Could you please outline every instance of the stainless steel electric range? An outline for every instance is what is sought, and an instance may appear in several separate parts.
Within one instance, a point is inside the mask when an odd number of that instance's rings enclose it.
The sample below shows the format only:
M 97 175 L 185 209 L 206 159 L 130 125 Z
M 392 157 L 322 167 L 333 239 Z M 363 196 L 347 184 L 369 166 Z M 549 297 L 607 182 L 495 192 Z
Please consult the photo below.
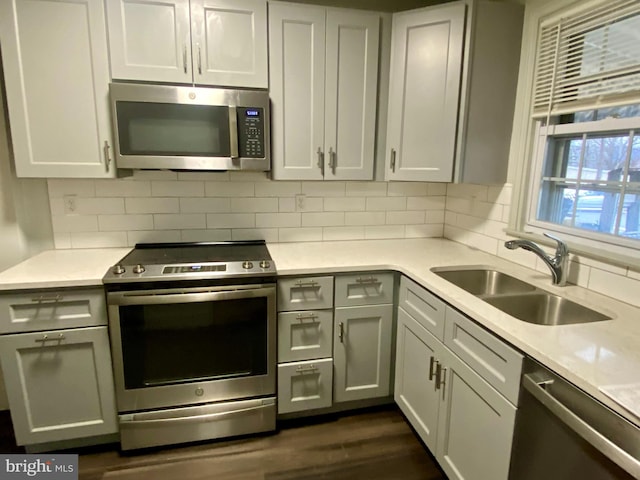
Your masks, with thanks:
M 121 437 L 121 446 L 124 450 L 274 430 L 276 410 L 276 309 L 275 267 L 263 240 L 239 242 L 139 244 L 103 277 L 106 289 L 112 352 Z

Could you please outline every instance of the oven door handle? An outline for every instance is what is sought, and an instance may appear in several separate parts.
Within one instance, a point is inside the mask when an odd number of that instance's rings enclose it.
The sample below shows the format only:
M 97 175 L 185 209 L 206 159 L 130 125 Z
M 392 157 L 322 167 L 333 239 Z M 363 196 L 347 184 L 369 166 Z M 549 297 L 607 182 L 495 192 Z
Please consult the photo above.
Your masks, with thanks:
M 252 407 L 220 412 L 189 416 L 182 416 L 162 418 L 158 418 L 146 420 L 132 420 L 125 418 L 121 418 L 127 416 L 121 416 L 120 425 L 121 427 L 132 426 L 161 426 L 176 423 L 199 423 L 206 421 L 218 420 L 236 416 L 240 416 L 263 410 L 267 407 L 266 404 Z
M 275 296 L 275 287 L 258 287 L 246 288 L 246 285 L 236 289 L 215 290 L 194 292 L 184 291 L 180 292 L 163 290 L 138 292 L 113 292 L 108 294 L 108 304 L 124 306 L 133 305 L 141 305 L 187 303 L 241 299 Z

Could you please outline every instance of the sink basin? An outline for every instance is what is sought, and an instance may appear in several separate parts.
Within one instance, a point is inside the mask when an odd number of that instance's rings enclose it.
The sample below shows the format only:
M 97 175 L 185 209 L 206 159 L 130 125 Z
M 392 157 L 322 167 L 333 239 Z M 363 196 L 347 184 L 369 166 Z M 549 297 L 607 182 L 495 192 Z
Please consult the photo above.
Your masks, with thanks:
M 433 272 L 448 281 L 470 293 L 479 296 L 487 296 L 510 293 L 533 292 L 536 287 L 509 275 L 492 269 L 482 269 L 434 269 Z
M 557 295 L 541 291 L 537 293 L 488 297 L 483 300 L 502 311 L 525 322 L 543 325 L 563 325 L 607 320 L 611 318 L 601 313 Z

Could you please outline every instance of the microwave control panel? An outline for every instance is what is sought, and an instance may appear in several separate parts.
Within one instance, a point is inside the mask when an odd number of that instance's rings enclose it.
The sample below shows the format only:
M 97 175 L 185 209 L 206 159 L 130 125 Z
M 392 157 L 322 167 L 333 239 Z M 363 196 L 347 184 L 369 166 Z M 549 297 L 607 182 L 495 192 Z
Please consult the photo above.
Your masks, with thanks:
M 237 107 L 238 127 L 239 156 L 243 158 L 265 158 L 264 112 L 264 108 L 241 107 Z

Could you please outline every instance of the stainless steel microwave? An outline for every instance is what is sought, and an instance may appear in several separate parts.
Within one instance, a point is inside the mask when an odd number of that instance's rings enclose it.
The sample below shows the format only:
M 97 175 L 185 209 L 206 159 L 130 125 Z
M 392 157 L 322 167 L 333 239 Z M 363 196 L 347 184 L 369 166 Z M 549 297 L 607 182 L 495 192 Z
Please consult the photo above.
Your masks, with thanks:
M 220 170 L 247 170 L 270 171 L 270 115 L 268 90 L 237 90 L 216 88 L 118 83 L 111 83 L 110 88 L 112 115 L 115 137 L 115 155 L 117 167 L 129 169 Z

